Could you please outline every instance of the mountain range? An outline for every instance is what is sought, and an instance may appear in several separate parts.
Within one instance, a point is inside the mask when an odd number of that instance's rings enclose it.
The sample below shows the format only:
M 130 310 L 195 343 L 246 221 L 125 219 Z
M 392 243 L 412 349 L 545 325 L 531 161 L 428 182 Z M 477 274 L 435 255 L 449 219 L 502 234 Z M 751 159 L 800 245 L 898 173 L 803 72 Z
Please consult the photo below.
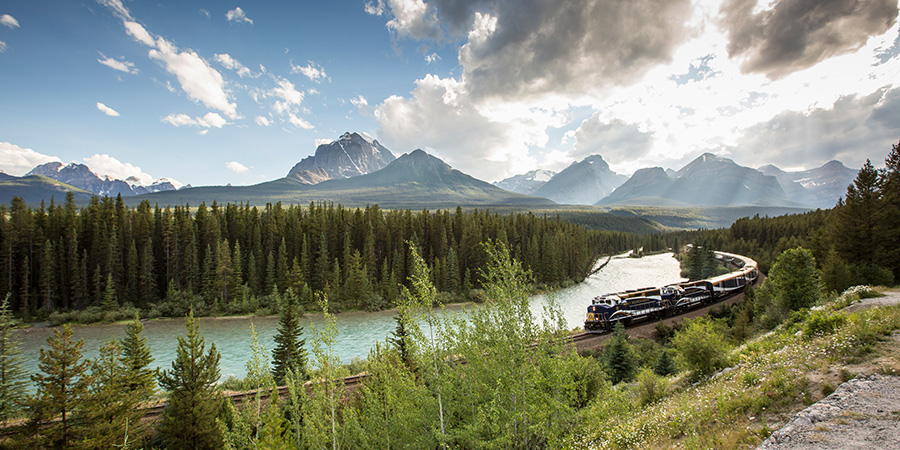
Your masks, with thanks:
M 118 195 L 131 196 L 176 189 L 175 183 L 165 178 L 157 180 L 149 185 L 145 185 L 137 177 L 130 177 L 124 180 L 112 179 L 107 176 L 102 178 L 93 172 L 87 165 L 72 163 L 65 165 L 60 162 L 49 162 L 37 166 L 25 175 L 26 177 L 36 175 L 43 176 L 101 196 L 107 196 L 114 197 Z
M 657 167 L 641 169 L 629 177 L 613 172 L 600 155 L 592 155 L 571 165 L 559 173 L 537 170 L 489 184 L 454 169 L 439 159 L 419 149 L 397 157 L 377 141 L 359 133 L 345 133 L 335 140 L 317 147 L 315 153 L 295 164 L 284 178 L 249 186 L 217 186 L 176 188 L 176 184 L 163 178 L 147 186 L 132 178 L 121 180 L 99 177 L 84 164 L 47 163 L 36 167 L 24 177 L 15 177 L 0 173 L 0 202 L 9 202 L 15 194 L 34 204 L 54 196 L 60 201 L 66 190 L 74 192 L 79 200 L 95 195 L 122 195 L 130 205 L 145 200 L 163 205 L 219 201 L 264 204 L 269 202 L 302 203 L 328 201 L 350 206 L 362 206 L 375 203 L 387 208 L 431 208 L 463 206 L 488 207 L 529 207 L 556 208 L 558 204 L 616 206 L 736 207 L 741 206 L 808 208 L 833 206 L 857 173 L 835 160 L 819 168 L 800 172 L 788 172 L 771 165 L 755 169 L 738 165 L 730 159 L 706 153 L 677 171 Z

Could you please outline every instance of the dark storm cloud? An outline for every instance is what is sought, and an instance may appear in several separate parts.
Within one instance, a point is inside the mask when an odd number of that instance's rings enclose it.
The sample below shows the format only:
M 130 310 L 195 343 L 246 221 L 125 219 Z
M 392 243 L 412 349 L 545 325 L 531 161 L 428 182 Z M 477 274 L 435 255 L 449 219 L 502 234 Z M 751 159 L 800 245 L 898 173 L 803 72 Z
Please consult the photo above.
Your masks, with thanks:
M 842 97 L 829 109 L 816 109 L 806 114 L 798 112 L 784 112 L 766 122 L 752 126 L 746 131 L 742 140 L 732 152 L 741 163 L 752 166 L 772 163 L 780 167 L 814 167 L 833 159 L 839 160 L 849 167 L 858 169 L 867 158 L 878 165 L 900 137 L 900 88 L 886 86 L 869 95 L 861 96 L 854 95 Z
M 674 51 L 688 34 L 685 23 L 691 11 L 690 0 L 434 0 L 427 3 L 428 14 L 435 13 L 440 29 L 439 35 L 463 37 L 467 39 L 459 54 L 461 64 L 465 70 L 463 78 L 470 93 L 476 98 L 493 97 L 513 99 L 556 92 L 569 95 L 594 91 L 613 85 L 631 84 L 654 65 L 669 61 Z M 395 17 L 403 12 L 401 0 L 390 0 L 382 3 L 390 6 Z M 409 33 L 413 38 L 427 39 L 428 35 L 420 33 Z M 494 30 L 488 33 L 482 25 L 489 25 Z
M 752 14 L 759 0 L 726 0 L 721 9 L 722 16 L 721 24 L 728 34 L 728 56 L 746 58 L 741 68 L 745 72 L 761 73 L 773 79 L 785 76 L 795 71 L 807 68 L 833 56 L 851 52 L 863 46 L 869 37 L 882 34 L 890 28 L 898 16 L 897 0 L 780 0 L 770 9 Z
M 478 97 L 500 97 L 510 99 L 556 92 L 568 95 L 576 95 L 614 85 L 629 84 L 636 81 L 652 66 L 669 61 L 673 52 L 686 36 L 685 22 L 690 12 L 690 3 L 686 0 L 528 0 L 506 2 L 495 9 L 497 22 L 495 32 L 482 41 L 469 41 L 460 52 L 460 61 L 465 70 L 464 80 L 471 93 Z

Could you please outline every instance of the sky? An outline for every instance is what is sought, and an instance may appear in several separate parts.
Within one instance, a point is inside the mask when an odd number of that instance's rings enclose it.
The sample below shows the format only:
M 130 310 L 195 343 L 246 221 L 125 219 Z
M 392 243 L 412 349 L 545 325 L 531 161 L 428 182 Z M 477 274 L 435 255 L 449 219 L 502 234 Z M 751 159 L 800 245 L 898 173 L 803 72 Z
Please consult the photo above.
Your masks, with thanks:
M 856 169 L 869 159 L 878 167 L 900 134 L 900 32 L 897 0 L 388 0 L 277 1 L 0 0 L 0 170 L 18 176 L 49 160 L 86 164 L 99 174 L 122 179 L 132 175 L 147 183 L 162 177 L 192 185 L 252 184 L 284 177 L 294 164 L 345 132 L 366 132 L 397 155 L 421 148 L 474 177 L 491 182 L 538 168 L 558 171 L 593 154 L 601 154 L 615 172 L 629 174 L 642 167 L 678 168 L 708 151 L 753 168 L 772 163 L 786 170 L 815 168 L 835 158 Z

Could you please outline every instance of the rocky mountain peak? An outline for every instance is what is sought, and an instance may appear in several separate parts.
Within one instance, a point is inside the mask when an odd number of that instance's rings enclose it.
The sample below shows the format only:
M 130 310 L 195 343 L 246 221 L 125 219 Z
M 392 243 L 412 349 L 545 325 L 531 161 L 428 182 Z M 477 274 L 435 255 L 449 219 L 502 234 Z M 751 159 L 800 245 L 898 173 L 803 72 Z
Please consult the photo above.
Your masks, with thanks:
M 315 155 L 304 158 L 291 169 L 287 176 L 296 179 L 305 184 L 313 184 L 332 179 L 348 178 L 376 171 L 385 167 L 396 158 L 391 152 L 376 140 L 358 133 L 346 132 L 337 139 L 329 143 L 320 145 L 316 148 Z

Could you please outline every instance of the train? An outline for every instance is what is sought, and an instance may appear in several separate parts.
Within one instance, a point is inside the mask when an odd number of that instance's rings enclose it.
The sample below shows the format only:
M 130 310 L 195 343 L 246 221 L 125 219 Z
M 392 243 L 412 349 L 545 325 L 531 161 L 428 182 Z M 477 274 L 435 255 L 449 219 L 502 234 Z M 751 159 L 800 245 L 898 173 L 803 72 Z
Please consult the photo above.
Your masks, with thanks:
M 735 269 L 729 273 L 704 280 L 676 283 L 660 287 L 652 287 L 630 290 L 597 296 L 588 307 L 584 324 L 584 331 L 591 333 L 600 333 L 609 331 L 618 321 L 627 326 L 636 321 L 658 319 L 679 314 L 699 306 L 711 304 L 741 290 L 747 285 L 753 285 L 759 277 L 758 265 L 753 259 L 740 255 L 716 251 L 714 256 L 724 264 L 728 265 Z

